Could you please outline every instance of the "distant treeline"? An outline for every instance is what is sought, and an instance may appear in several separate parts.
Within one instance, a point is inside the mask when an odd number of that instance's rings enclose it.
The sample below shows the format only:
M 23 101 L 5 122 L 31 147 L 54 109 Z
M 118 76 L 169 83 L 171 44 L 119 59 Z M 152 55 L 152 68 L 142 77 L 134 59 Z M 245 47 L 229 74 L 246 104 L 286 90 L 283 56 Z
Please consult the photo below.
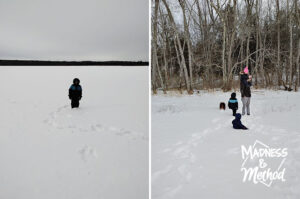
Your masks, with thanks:
M 48 61 L 30 60 L 0 60 L 0 66 L 148 66 L 150 62 L 138 61 Z

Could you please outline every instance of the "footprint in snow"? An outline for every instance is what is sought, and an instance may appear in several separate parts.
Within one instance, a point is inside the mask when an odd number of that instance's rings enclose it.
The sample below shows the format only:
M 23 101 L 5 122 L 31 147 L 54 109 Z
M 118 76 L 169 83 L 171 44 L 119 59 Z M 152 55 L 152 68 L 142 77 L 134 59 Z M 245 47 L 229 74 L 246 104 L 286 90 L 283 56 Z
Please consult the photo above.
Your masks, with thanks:
M 169 165 L 167 166 L 163 169 L 155 172 L 152 174 L 152 180 L 153 182 L 157 180 L 163 175 L 169 173 L 173 167 L 173 165 Z
M 183 176 L 188 183 L 190 181 L 192 177 L 192 173 L 188 171 L 190 170 L 188 169 L 187 165 L 182 165 L 177 168 L 177 169 L 181 176 Z
M 81 148 L 78 152 L 81 157 L 81 159 L 85 162 L 86 162 L 90 159 L 97 159 L 98 156 L 96 150 L 93 148 L 89 146 L 85 145 L 85 146 Z
M 142 133 L 137 132 L 129 130 L 124 128 L 120 128 L 112 126 L 107 126 L 99 124 L 95 121 L 95 122 L 88 120 L 89 119 L 84 116 L 85 113 L 80 110 L 76 110 L 74 111 L 70 109 L 68 105 L 67 105 L 59 107 L 56 111 L 50 113 L 48 118 L 44 120 L 44 124 L 45 123 L 57 129 L 63 130 L 64 129 L 69 130 L 73 133 L 77 131 L 77 132 L 88 133 L 86 132 L 94 133 L 92 132 L 108 133 L 113 134 L 119 136 L 129 136 L 133 139 L 137 139 L 142 138 L 140 139 L 147 140 L 147 136 Z M 79 112 L 76 111 L 81 111 Z

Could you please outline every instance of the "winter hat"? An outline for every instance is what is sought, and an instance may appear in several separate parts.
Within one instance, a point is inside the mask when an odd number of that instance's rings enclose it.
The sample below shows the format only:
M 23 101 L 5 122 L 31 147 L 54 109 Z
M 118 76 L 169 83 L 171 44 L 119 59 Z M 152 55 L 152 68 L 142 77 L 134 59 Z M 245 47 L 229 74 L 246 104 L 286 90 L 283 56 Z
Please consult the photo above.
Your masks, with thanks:
M 236 93 L 234 91 L 231 95 L 231 98 L 235 98 L 236 97 Z
M 241 119 L 241 115 L 242 114 L 238 113 L 235 115 L 235 119 L 240 120 Z
M 80 80 L 77 78 L 74 78 L 73 81 L 74 85 L 75 83 L 76 82 L 80 83 Z
M 248 67 L 247 65 L 244 69 L 244 73 L 247 74 L 249 73 Z

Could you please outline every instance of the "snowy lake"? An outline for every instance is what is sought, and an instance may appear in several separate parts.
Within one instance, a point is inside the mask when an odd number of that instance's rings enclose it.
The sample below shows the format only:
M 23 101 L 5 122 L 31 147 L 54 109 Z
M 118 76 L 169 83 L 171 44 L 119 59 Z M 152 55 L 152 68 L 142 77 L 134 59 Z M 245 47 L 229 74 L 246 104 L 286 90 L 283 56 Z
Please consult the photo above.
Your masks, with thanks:
M 110 199 L 148 199 L 148 85 L 148 67 L 117 67 L 0 67 L 0 102 L 1 106 L 0 117 L 0 181 L 1 187 L 0 198 L 47 199 L 84 199 L 97 199 L 101 198 Z M 83 96 L 80 104 L 80 108 L 71 110 L 68 90 L 74 77 L 80 78 L 83 91 Z

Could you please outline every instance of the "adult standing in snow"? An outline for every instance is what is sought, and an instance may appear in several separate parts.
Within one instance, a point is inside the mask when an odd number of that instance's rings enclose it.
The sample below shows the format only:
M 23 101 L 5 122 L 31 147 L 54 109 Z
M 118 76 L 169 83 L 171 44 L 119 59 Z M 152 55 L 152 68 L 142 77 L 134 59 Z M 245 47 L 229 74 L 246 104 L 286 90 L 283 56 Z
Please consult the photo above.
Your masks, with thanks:
M 79 106 L 79 101 L 81 100 L 82 96 L 82 89 L 80 84 L 79 86 L 80 80 L 77 78 L 76 77 L 73 81 L 73 83 L 69 89 L 69 98 L 71 101 L 71 107 L 74 108 L 78 108 Z
M 242 115 L 244 115 L 247 110 L 247 115 L 250 115 L 250 105 L 251 91 L 250 87 L 252 86 L 251 80 L 252 82 L 252 76 L 249 76 L 249 72 L 248 67 L 247 65 L 241 74 L 240 83 L 240 88 L 242 100 L 243 105 L 242 110 Z

